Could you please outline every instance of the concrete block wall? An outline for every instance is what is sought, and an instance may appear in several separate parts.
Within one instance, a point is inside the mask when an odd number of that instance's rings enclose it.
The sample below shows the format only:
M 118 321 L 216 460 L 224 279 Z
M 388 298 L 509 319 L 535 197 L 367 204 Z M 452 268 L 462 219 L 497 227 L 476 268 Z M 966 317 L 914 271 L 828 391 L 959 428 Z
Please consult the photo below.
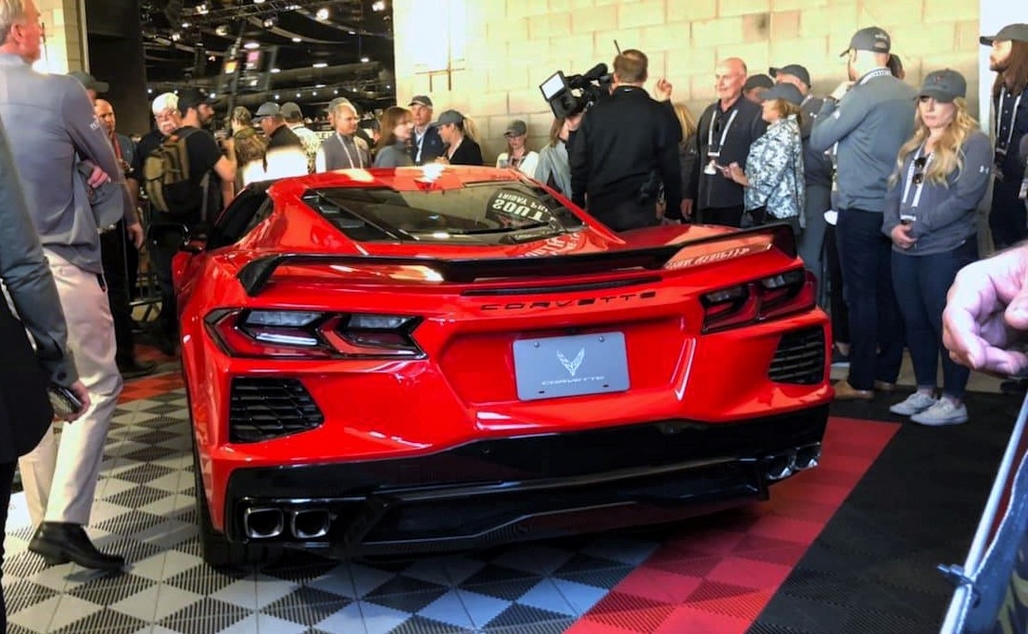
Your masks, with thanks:
M 36 5 L 41 15 L 40 19 L 46 30 L 46 44 L 43 57 L 36 65 L 37 70 L 60 74 L 85 68 L 82 23 L 79 0 L 36 0 Z
M 487 161 L 504 149 L 502 132 L 513 117 L 528 121 L 533 148 L 543 146 L 553 117 L 537 86 L 556 70 L 580 74 L 600 61 L 610 65 L 615 54 L 614 40 L 623 48 L 639 48 L 650 58 L 650 87 L 663 75 L 674 84 L 673 100 L 685 102 L 696 116 L 714 97 L 714 71 L 718 58 L 742 56 L 752 73 L 766 72 L 769 66 L 798 62 L 810 69 L 816 94 L 829 93 L 846 75 L 845 63 L 839 56 L 855 30 L 875 24 L 891 32 L 894 52 L 903 59 L 908 83 L 917 84 L 926 72 L 945 67 L 957 69 L 967 77 L 970 106 L 977 114 L 979 3 L 970 0 L 394 0 L 397 94 L 402 105 L 414 94 L 430 94 L 436 103 L 436 114 L 451 106 L 474 118 L 479 128 Z M 450 73 L 427 73 L 415 64 L 422 50 L 446 39 L 425 31 L 425 25 L 411 19 L 414 3 L 436 3 L 438 10 L 451 12 L 449 24 L 462 29 L 467 49 L 462 63 Z

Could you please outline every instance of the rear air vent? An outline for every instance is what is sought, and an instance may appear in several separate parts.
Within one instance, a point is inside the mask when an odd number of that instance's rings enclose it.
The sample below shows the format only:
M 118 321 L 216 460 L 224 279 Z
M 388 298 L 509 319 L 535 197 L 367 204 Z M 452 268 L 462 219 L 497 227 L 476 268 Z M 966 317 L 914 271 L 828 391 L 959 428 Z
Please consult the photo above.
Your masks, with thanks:
M 316 428 L 324 422 L 324 416 L 300 381 L 295 379 L 267 378 L 237 378 L 232 381 L 229 424 L 231 441 L 241 443 L 259 442 L 305 431 Z
M 824 333 L 822 328 L 812 328 L 784 334 L 773 357 L 769 370 L 769 379 L 774 382 L 809 385 L 819 384 L 824 379 L 825 365 L 825 356 Z

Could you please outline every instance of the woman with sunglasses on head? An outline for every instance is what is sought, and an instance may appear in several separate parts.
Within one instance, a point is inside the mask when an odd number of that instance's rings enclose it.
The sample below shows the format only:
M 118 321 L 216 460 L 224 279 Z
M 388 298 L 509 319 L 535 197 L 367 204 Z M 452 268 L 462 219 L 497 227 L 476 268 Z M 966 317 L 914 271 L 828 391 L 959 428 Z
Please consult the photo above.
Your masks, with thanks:
M 895 414 L 910 415 L 913 422 L 933 426 L 965 423 L 969 419 L 963 398 L 970 370 L 953 362 L 942 346 L 942 318 L 947 292 L 960 268 L 977 260 L 977 208 L 986 193 L 992 162 L 991 141 L 967 111 L 965 78 L 958 72 L 949 69 L 928 73 L 919 93 L 914 136 L 900 148 L 897 170 L 890 180 L 883 220 L 883 232 L 893 240 L 891 269 L 896 295 L 905 324 L 907 339 L 918 387 L 915 393 L 889 409 Z M 940 352 L 943 370 L 942 397 L 935 395 Z

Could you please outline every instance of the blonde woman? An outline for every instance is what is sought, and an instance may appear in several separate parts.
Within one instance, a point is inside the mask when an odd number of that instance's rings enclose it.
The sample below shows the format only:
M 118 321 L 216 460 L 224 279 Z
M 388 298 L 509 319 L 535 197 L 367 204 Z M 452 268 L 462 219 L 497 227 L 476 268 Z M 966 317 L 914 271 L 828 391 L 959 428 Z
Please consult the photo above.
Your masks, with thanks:
M 899 150 L 898 168 L 890 181 L 883 217 L 882 231 L 893 241 L 891 272 L 918 386 L 916 393 L 889 408 L 895 414 L 910 415 L 913 422 L 933 426 L 965 423 L 968 419 L 967 408 L 962 402 L 970 370 L 953 362 L 942 346 L 942 316 L 948 290 L 961 268 L 977 259 L 977 206 L 986 193 L 993 159 L 990 140 L 967 111 L 965 79 L 957 72 L 949 69 L 928 73 L 919 93 L 914 134 Z M 941 353 L 943 384 L 941 399 L 934 396 Z
M 567 144 L 570 133 L 578 128 L 582 116 L 580 112 L 565 118 L 555 118 L 551 126 L 548 145 L 540 151 L 538 163 L 535 171 L 534 178 L 556 190 L 566 197 L 570 199 L 571 195 L 570 172 Z
M 507 152 L 502 153 L 497 157 L 496 168 L 513 168 L 517 169 L 530 178 L 534 177 L 539 160 L 539 154 L 527 148 L 527 137 L 528 131 L 527 124 L 522 120 L 513 120 L 503 134 L 507 145 Z
M 437 128 L 446 148 L 443 156 L 439 157 L 436 161 L 456 165 L 470 165 L 483 166 L 483 159 L 480 146 L 477 141 L 477 136 L 473 122 L 456 110 L 445 110 L 433 125 Z
M 697 128 L 695 118 L 684 103 L 679 102 L 673 104 L 673 108 L 682 130 L 682 140 L 679 144 L 679 156 L 681 168 L 683 192 L 692 191 L 692 178 L 698 156 L 695 137 Z
M 805 204 L 805 191 L 803 151 L 800 127 L 800 106 L 804 97 L 793 84 L 778 84 L 762 93 L 762 117 L 769 125 L 766 132 L 752 143 L 748 155 L 746 172 L 734 161 L 724 171 L 725 175 L 745 188 L 744 197 L 745 209 L 756 226 L 768 221 L 784 221 L 789 223 L 798 234 L 800 230 L 800 217 Z

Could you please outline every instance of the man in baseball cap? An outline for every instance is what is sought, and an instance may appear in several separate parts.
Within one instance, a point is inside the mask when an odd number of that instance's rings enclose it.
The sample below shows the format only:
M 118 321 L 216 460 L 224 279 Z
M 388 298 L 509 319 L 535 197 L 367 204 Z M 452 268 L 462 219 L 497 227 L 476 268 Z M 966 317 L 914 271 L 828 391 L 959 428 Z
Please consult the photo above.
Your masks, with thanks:
M 879 27 L 867 27 L 859 30 L 852 36 L 849 47 L 840 54 L 840 57 L 844 57 L 852 51 L 868 51 L 880 54 L 888 55 L 891 49 L 891 39 L 888 33 Z
M 811 87 L 811 79 L 808 71 L 804 66 L 797 64 L 790 64 L 780 67 L 769 67 L 769 75 L 774 78 L 777 83 L 791 83 L 796 86 L 795 81 L 790 81 L 789 78 L 794 78 L 802 82 L 808 91 Z
M 1016 23 L 1005 26 L 994 36 L 980 36 L 980 42 L 982 45 L 991 46 L 997 41 L 1015 41 L 1028 42 L 1028 24 L 1022 23 Z
M 74 71 L 67 74 L 80 82 L 86 90 L 90 98 L 91 102 L 95 102 L 97 95 L 107 93 L 110 87 L 109 83 L 100 81 L 87 72 L 81 71 Z
M 416 166 L 432 162 L 444 153 L 444 145 L 437 129 L 432 125 L 433 111 L 433 101 L 426 95 L 416 95 L 410 100 L 409 107 L 413 115 L 414 127 L 411 148 L 411 156 Z

